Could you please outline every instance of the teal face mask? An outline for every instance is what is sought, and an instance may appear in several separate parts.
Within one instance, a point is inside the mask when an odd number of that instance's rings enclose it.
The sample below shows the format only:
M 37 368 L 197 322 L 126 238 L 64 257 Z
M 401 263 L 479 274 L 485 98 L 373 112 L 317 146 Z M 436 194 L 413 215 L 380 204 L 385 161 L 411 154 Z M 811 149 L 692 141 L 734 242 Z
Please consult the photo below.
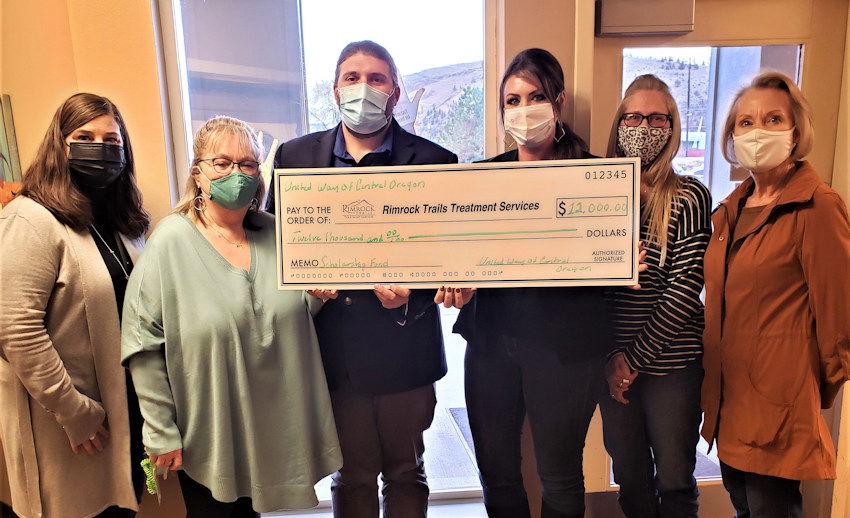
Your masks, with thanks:
M 351 131 L 360 134 L 371 134 L 383 128 L 389 120 L 385 112 L 386 106 L 390 96 L 364 83 L 343 87 L 337 89 L 339 100 L 339 109 L 342 121 Z
M 243 173 L 241 171 L 235 170 L 225 176 L 211 181 L 208 176 L 201 169 L 201 173 L 210 181 L 210 188 L 209 199 L 225 209 L 235 210 L 240 209 L 249 204 L 256 193 L 259 183 L 259 176 L 254 176 Z

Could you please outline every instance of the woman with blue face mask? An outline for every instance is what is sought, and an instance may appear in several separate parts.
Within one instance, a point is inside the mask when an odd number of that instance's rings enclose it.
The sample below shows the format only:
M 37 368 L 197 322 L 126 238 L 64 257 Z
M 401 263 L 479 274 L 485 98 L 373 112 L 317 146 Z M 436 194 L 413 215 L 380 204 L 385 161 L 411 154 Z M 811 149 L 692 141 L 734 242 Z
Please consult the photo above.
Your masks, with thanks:
M 321 307 L 320 301 L 303 293 L 277 290 L 274 216 L 259 211 L 265 190 L 260 174 L 261 147 L 253 130 L 244 122 L 221 115 L 208 121 L 194 137 L 194 155 L 186 191 L 171 215 L 160 222 L 129 282 L 122 329 L 122 357 L 136 382 L 144 424 L 144 446 L 153 463 L 162 470 L 181 470 L 178 474 L 188 517 L 228 516 L 257 518 L 259 512 L 312 507 L 317 504 L 313 484 L 342 465 L 324 372 L 311 315 Z
M 19 516 L 68 517 L 133 517 L 144 485 L 142 472 L 141 421 L 131 382 L 119 362 L 120 310 L 127 282 L 149 224 L 135 180 L 133 152 L 126 126 L 118 108 L 107 98 L 82 92 L 67 99 L 57 111 L 23 180 L 20 195 L 0 211 L 0 387 L 0 434 L 11 487 L 12 507 Z

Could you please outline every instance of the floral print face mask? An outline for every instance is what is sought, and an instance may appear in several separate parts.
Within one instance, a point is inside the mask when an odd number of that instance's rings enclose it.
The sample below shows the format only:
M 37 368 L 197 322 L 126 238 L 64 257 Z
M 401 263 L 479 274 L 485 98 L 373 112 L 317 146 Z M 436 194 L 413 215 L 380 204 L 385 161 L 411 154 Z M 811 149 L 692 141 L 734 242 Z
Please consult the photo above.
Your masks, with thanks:
M 643 126 L 632 127 L 624 126 L 618 126 L 618 146 L 626 157 L 640 157 L 642 167 L 645 167 L 653 161 L 660 153 L 669 140 L 672 134 L 672 128 L 655 128 Z

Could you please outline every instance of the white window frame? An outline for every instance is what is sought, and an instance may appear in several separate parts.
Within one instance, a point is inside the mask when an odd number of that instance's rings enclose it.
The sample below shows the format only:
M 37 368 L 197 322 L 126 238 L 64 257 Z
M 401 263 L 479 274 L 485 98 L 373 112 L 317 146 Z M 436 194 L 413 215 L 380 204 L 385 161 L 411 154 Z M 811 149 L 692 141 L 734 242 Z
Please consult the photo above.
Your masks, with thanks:
M 176 204 L 183 192 L 185 180 L 191 160 L 191 144 L 193 136 L 189 102 L 187 63 L 183 41 L 183 23 L 178 0 L 158 0 L 151 5 L 158 11 L 154 13 L 159 22 L 160 62 L 164 70 L 160 71 L 165 80 L 164 86 L 167 108 L 166 145 L 170 146 L 170 151 L 167 155 L 173 157 L 168 174 L 172 205 Z

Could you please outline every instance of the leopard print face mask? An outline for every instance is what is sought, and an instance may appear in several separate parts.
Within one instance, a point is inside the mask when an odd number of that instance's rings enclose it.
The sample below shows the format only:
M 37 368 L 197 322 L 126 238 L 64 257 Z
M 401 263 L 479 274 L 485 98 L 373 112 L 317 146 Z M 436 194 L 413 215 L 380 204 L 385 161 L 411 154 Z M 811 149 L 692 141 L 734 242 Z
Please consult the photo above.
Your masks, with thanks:
M 618 145 L 620 149 L 626 157 L 640 157 L 642 166 L 645 167 L 653 161 L 659 154 L 667 143 L 672 134 L 672 128 L 656 128 L 641 126 L 634 127 L 622 126 L 618 126 Z

